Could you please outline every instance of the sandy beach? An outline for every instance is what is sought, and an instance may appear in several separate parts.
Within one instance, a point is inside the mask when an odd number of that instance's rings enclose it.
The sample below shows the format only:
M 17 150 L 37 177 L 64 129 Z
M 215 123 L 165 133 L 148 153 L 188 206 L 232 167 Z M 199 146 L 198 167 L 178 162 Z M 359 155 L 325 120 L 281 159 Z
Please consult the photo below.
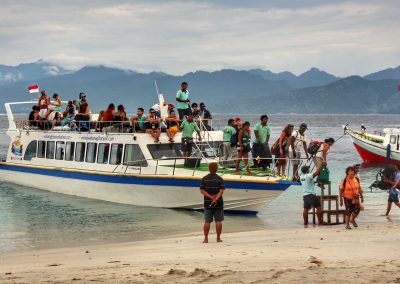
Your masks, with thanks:
M 1 283 L 88 283 L 96 282 L 113 283 L 192 283 L 200 282 L 219 283 L 261 283 L 270 282 L 277 283 L 300 282 L 382 283 L 400 283 L 400 261 L 397 248 L 400 230 L 394 223 L 369 225 L 361 224 L 359 228 L 345 230 L 343 225 L 333 226 L 268 230 L 227 234 L 223 235 L 224 243 L 216 243 L 212 234 L 209 244 L 203 244 L 201 235 L 187 237 L 125 243 L 8 253 L 1 255 L 0 276 Z

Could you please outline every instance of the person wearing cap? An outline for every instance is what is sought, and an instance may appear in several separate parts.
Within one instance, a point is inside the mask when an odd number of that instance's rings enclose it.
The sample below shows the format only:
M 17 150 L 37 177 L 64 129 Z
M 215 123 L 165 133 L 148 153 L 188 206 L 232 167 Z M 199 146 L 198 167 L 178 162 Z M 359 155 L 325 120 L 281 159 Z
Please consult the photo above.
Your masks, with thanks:
M 187 86 L 188 86 L 187 82 L 182 82 L 181 85 L 181 89 L 177 91 L 176 98 L 177 103 L 178 102 L 177 108 L 178 110 L 179 118 L 181 121 L 185 118 L 184 117 L 189 115 L 190 110 L 190 106 L 189 91 L 187 90 Z
M 235 122 L 235 126 L 234 126 L 237 133 L 242 127 L 241 117 L 240 119 L 240 117 L 236 117 L 234 120 Z
M 302 166 L 301 169 L 302 174 L 300 176 L 300 181 L 302 186 L 303 192 L 303 202 L 304 200 L 303 208 L 303 212 L 304 226 L 308 226 L 308 213 L 311 208 L 316 208 L 317 211 L 318 225 L 323 225 L 322 218 L 322 212 L 321 207 L 320 198 L 317 197 L 316 192 L 314 185 L 314 178 L 318 176 L 320 172 L 322 167 L 326 165 L 324 161 L 316 170 L 314 173 L 310 173 L 310 166 Z
M 291 137 L 289 150 L 288 157 L 291 161 L 293 165 L 293 175 L 292 180 L 296 182 L 299 178 L 298 173 L 298 169 L 299 165 L 301 162 L 301 151 L 303 148 L 307 159 L 309 158 L 309 155 L 307 149 L 307 139 L 305 133 L 307 129 L 307 124 L 303 123 L 299 126 L 299 129 L 292 132 Z
M 268 143 L 269 141 L 271 132 L 270 127 L 267 123 L 268 123 L 268 116 L 263 114 L 260 118 L 260 122 L 256 124 L 254 130 L 255 138 L 255 142 L 253 146 L 253 152 L 254 150 L 253 157 L 254 164 L 253 166 L 254 168 L 261 167 L 266 168 L 264 167 L 269 167 L 272 157 Z

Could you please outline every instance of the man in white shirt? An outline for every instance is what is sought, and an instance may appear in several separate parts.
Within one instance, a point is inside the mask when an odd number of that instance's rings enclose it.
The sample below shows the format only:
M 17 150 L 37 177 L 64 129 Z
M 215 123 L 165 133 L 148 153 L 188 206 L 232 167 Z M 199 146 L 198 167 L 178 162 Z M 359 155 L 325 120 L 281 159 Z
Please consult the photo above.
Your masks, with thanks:
M 299 180 L 298 171 L 299 164 L 301 163 L 301 150 L 303 147 L 307 160 L 309 157 L 309 155 L 307 151 L 307 143 L 306 145 L 307 139 L 305 133 L 307 129 L 307 125 L 304 123 L 302 123 L 299 128 L 298 130 L 293 131 L 291 136 L 290 143 L 288 158 L 292 160 L 291 161 L 293 165 L 293 175 L 292 179 L 293 181 L 297 181 Z

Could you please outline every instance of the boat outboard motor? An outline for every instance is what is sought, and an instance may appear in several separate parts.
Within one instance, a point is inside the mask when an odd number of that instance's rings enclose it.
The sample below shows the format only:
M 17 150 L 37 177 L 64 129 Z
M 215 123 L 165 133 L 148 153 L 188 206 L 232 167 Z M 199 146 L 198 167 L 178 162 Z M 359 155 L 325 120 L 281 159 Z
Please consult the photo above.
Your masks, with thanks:
M 390 164 L 386 166 L 382 169 L 376 174 L 376 179 L 371 186 L 371 187 L 378 188 L 382 190 L 386 190 L 390 189 L 391 186 L 392 185 L 384 181 L 387 179 L 392 181 L 394 177 L 395 173 L 395 166 Z

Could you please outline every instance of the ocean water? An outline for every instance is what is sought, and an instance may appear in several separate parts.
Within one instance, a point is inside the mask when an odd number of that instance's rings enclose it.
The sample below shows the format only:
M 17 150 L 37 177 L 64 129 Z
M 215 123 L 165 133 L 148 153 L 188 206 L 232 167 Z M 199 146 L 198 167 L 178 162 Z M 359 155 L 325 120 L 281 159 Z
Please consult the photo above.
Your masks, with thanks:
M 0 183 L 0 252 L 93 244 L 150 239 L 201 234 L 203 218 L 202 213 L 166 209 L 124 205 L 53 193 L 8 183 Z M 400 116 L 392 115 L 316 115 L 280 114 L 270 116 L 269 122 L 272 130 L 272 142 L 276 140 L 284 125 L 291 123 L 298 125 L 303 122 L 307 123 L 309 128 L 306 133 L 308 138 L 320 140 L 330 137 L 337 139 L 343 135 L 342 125 L 349 123 L 351 128 L 359 128 L 361 124 L 365 124 L 368 131 L 381 130 L 386 127 L 397 127 Z M 302 192 L 300 187 L 293 185 L 256 216 L 247 216 L 227 215 L 224 224 L 224 232 L 246 231 L 264 229 L 271 230 L 284 227 L 302 228 Z M 359 220 L 361 226 L 369 223 L 392 222 L 400 224 L 400 210 L 394 207 L 390 218 L 383 217 L 386 207 L 387 193 L 376 189 L 371 191 L 368 187 L 374 181 L 376 173 L 383 166 L 378 164 L 362 164 L 360 176 L 365 194 L 365 211 L 361 213 Z M 337 141 L 328 156 L 328 165 L 331 172 L 332 187 L 335 192 L 347 166 L 362 162 L 348 137 L 344 136 Z M 5 155 L 9 141 L 5 133 L 8 124 L 6 116 L 0 116 L 0 155 Z M 253 126 L 258 120 L 258 116 L 242 115 L 242 121 L 249 120 Z M 222 120 L 226 120 L 228 116 L 218 115 Z

